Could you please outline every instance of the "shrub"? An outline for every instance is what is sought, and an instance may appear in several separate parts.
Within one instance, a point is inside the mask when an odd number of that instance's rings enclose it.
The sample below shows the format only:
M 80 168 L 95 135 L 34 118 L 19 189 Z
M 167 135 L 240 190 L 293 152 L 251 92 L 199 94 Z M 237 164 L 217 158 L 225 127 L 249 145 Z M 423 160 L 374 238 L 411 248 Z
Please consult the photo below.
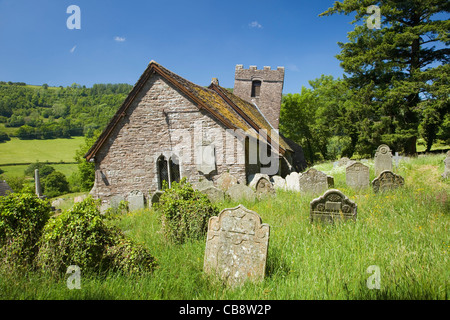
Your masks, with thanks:
M 100 214 L 97 201 L 89 197 L 82 202 L 76 204 L 69 210 L 56 217 L 49 220 L 44 230 L 37 259 L 37 265 L 44 270 L 56 273 L 65 273 L 69 265 L 78 265 L 83 271 L 98 272 L 112 269 L 128 273 L 138 270 L 151 271 L 154 267 L 154 259 L 145 248 L 135 245 L 131 240 L 127 240 L 119 229 L 108 225 L 106 217 Z
M 55 171 L 54 167 L 53 167 L 48 164 L 37 161 L 36 163 L 33 163 L 28 166 L 25 171 L 25 175 L 29 176 L 34 178 L 35 174 L 35 170 L 38 169 L 40 178 L 43 178 L 52 173 Z
M 48 201 L 41 200 L 34 195 L 27 194 L 12 193 L 8 195 L 0 198 L 0 256 L 3 261 L 0 265 L 14 268 L 17 267 L 31 267 L 38 251 L 38 243 L 46 223 L 50 217 L 51 207 Z
M 58 196 L 62 194 L 70 192 L 69 184 L 64 174 L 60 172 L 56 171 L 50 174 L 42 179 L 42 185 L 44 194 L 50 198 Z
M 201 239 L 206 235 L 208 222 L 209 218 L 219 213 L 217 207 L 212 204 L 206 195 L 197 190 L 194 190 L 184 177 L 180 183 L 173 182 L 170 189 L 164 185 L 165 191 L 161 196 L 159 202 L 156 207 L 162 216 L 163 231 L 166 239 L 175 243 L 183 243 L 188 239 Z

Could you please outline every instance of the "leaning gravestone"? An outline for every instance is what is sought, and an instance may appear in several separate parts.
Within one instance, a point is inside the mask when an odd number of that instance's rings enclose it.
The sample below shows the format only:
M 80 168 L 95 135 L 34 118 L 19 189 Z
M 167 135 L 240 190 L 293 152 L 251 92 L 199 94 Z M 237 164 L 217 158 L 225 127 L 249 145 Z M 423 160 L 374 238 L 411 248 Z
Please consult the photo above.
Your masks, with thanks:
M 392 154 L 391 150 L 390 149 L 388 145 L 382 144 L 377 148 L 374 159 L 375 176 L 378 176 L 381 172 L 386 170 L 391 171 L 393 171 Z
M 356 220 L 357 214 L 357 204 L 350 200 L 340 191 L 336 189 L 332 189 L 327 191 L 320 197 L 315 199 L 310 202 L 310 218 L 311 222 L 317 221 L 321 221 L 332 222 L 339 220 L 346 220 L 351 219 Z
M 300 188 L 299 179 L 301 175 L 301 174 L 296 172 L 292 172 L 285 178 L 286 184 L 286 188 L 287 190 L 296 191 L 300 191 Z
M 249 187 L 243 184 L 235 184 L 230 187 L 226 192 L 226 193 L 230 198 L 233 201 L 238 201 L 242 200 L 255 201 L 256 199 L 256 195 L 254 191 Z
M 255 281 L 263 280 L 264 276 L 268 249 L 270 228 L 268 224 L 263 224 L 261 218 L 257 213 L 247 209 L 244 206 L 240 205 L 234 208 L 224 209 L 219 215 L 209 219 L 204 261 L 204 273 L 215 274 L 228 285 L 233 286 L 243 284 L 246 280 Z
M 140 210 L 145 208 L 145 202 L 144 195 L 141 191 L 137 190 L 133 191 L 131 191 L 128 195 L 127 200 L 128 198 L 128 203 L 129 211 L 133 211 Z
M 376 178 L 372 181 L 372 185 L 374 192 L 391 190 L 395 189 L 404 185 L 404 178 L 390 171 L 386 170 L 385 170 Z
M 213 186 L 210 186 L 206 188 L 198 191 L 204 193 L 208 197 L 211 202 L 220 202 L 224 201 L 225 197 L 225 192 Z
M 445 167 L 444 168 L 444 173 L 442 175 L 443 178 L 446 179 L 450 177 L 450 151 L 448 151 L 444 160 Z
M 346 184 L 351 187 L 357 189 L 368 187 L 370 183 L 370 180 L 369 167 L 359 162 L 354 162 L 354 163 L 346 167 Z
M 324 192 L 324 191 L 328 189 L 328 178 L 327 174 L 317 170 L 315 168 L 311 168 L 301 175 L 299 179 L 300 191 L 303 193 L 320 194 Z

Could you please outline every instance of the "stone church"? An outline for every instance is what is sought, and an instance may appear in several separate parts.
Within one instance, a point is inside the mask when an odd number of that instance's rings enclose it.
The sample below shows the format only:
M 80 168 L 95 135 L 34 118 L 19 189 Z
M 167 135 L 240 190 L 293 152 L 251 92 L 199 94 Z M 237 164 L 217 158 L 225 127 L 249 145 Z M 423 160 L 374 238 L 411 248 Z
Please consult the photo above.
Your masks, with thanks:
M 260 172 L 284 177 L 292 171 L 300 171 L 306 167 L 301 147 L 279 134 L 278 129 L 284 77 L 284 68 L 280 67 L 273 71 L 269 66 L 259 70 L 253 66 L 245 70 L 242 65 L 236 65 L 234 90 L 220 87 L 218 79 L 214 78 L 208 87 L 199 86 L 179 76 L 152 60 L 108 125 L 85 156 L 86 160 L 95 163 L 95 182 L 91 194 L 107 205 L 120 200 L 126 200 L 129 193 L 140 192 L 148 199 L 154 192 L 163 188 L 163 180 L 169 185 L 185 177 L 194 184 L 204 180 L 215 181 L 224 171 L 232 174 L 242 183 L 247 184 L 250 176 Z

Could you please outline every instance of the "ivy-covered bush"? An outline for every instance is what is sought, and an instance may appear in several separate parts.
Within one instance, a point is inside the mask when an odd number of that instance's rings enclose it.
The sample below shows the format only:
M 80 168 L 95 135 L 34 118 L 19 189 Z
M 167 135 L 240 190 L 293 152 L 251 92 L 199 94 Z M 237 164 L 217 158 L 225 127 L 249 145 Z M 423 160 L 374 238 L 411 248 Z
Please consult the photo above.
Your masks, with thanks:
M 157 205 L 155 206 L 157 211 L 161 214 L 162 218 L 163 231 L 166 239 L 175 243 L 183 243 L 188 239 L 200 239 L 205 237 L 209 218 L 213 216 L 218 215 L 219 211 L 217 207 L 211 203 L 207 196 L 199 191 L 194 189 L 184 178 L 179 183 L 173 182 L 170 189 L 165 185 L 165 191 L 161 196 Z
M 127 273 L 137 271 L 152 271 L 155 265 L 155 260 L 145 247 L 134 244 L 131 240 L 127 240 L 119 229 L 108 224 L 107 217 L 101 214 L 98 208 L 98 202 L 89 197 L 82 202 L 76 204 L 69 210 L 54 218 L 50 219 L 44 229 L 39 252 L 37 258 L 37 265 L 44 270 L 56 273 L 64 273 L 69 265 L 76 265 L 85 271 L 97 272 L 109 270 L 123 271 Z
M 33 263 L 38 251 L 38 244 L 44 228 L 45 224 L 49 220 L 51 212 L 51 206 L 49 202 L 45 200 L 41 200 L 32 194 L 26 194 L 12 193 L 8 195 L 0 198 L 0 263 L 2 267 L 12 268 L 16 269 L 33 267 Z

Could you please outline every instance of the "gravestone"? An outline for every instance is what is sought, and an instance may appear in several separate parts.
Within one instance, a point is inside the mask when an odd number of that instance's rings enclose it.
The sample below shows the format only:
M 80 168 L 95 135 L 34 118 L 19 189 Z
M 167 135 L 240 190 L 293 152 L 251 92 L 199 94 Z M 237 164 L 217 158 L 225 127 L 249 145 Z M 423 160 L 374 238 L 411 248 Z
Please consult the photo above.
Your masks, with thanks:
M 234 176 L 227 172 L 222 172 L 224 173 L 220 174 L 216 181 L 216 184 L 217 188 L 224 190 L 222 191 L 227 191 L 230 187 L 236 184 L 238 184 L 238 179 Z
M 305 193 L 316 194 L 320 194 L 324 192 L 324 191 L 328 189 L 328 178 L 327 174 L 317 170 L 315 168 L 311 168 L 299 177 L 300 192 Z
M 334 188 L 334 177 L 329 175 L 327 175 L 327 178 L 328 188 Z
M 158 191 L 155 191 L 152 195 L 150 202 L 152 206 L 157 203 L 159 203 L 159 202 L 161 195 L 165 192 L 161 190 L 156 190 Z
M 446 179 L 450 177 L 450 151 L 448 151 L 444 160 L 444 173 L 442 175 L 443 178 Z
M 125 201 L 125 198 L 123 196 L 119 195 L 114 195 L 116 196 L 112 196 L 109 202 L 109 206 L 112 208 L 117 209 L 119 206 L 121 201 Z
M 204 179 L 203 180 L 196 182 L 192 184 L 193 188 L 199 190 L 203 190 L 209 187 L 214 187 L 214 182 L 210 180 Z
M 199 191 L 207 195 L 207 196 L 211 202 L 220 202 L 224 201 L 225 197 L 225 192 L 213 186 L 210 186 L 206 188 Z
M 286 180 L 286 188 L 287 190 L 296 191 L 300 191 L 300 184 L 299 179 L 301 175 L 302 174 L 295 172 L 293 172 L 286 176 L 285 182 Z
M 382 172 L 381 172 L 379 176 L 372 181 L 372 185 L 374 192 L 391 190 L 395 189 L 404 185 L 404 178 L 390 171 L 386 170 Z
M 280 176 L 276 175 L 271 177 L 271 181 L 273 184 L 274 189 L 279 189 L 286 190 L 286 181 Z
M 242 200 L 255 201 L 256 199 L 256 195 L 254 191 L 249 187 L 243 184 L 235 184 L 230 187 L 226 192 L 226 193 L 230 198 L 233 201 L 238 201 Z
M 133 211 L 140 210 L 145 208 L 145 202 L 144 195 L 141 191 L 137 190 L 133 191 L 131 191 L 128 195 L 128 203 L 129 211 Z
M 391 171 L 393 171 L 392 154 L 391 150 L 390 149 L 388 145 L 382 144 L 377 148 L 374 159 L 375 176 L 378 176 L 381 172 L 386 170 Z
M 339 161 L 338 159 L 337 166 L 341 167 L 339 166 L 345 166 L 347 165 L 349 161 L 352 161 L 347 157 L 342 157 Z
M 395 156 L 393 158 L 395 162 L 395 167 L 398 168 L 399 162 L 403 157 L 398 154 L 400 153 L 396 152 L 395 151 Z
M 204 269 L 205 273 L 218 275 L 217 276 L 228 285 L 233 286 L 240 285 L 247 281 L 258 281 L 263 280 L 265 272 L 269 240 L 270 229 L 269 225 L 262 223 L 262 219 L 257 213 L 247 209 L 244 206 L 240 205 L 236 207 L 222 210 L 220 214 L 209 219 L 204 261 Z
M 359 162 L 356 162 L 346 167 L 346 184 L 351 187 L 357 189 L 368 187 L 370 183 L 370 180 L 369 167 Z
M 256 194 L 258 198 L 262 197 L 266 195 L 271 195 L 275 194 L 275 191 L 270 180 L 270 178 L 267 174 L 263 174 L 257 173 L 259 174 L 255 174 L 252 180 L 249 184 L 249 187 L 255 190 Z
M 356 220 L 357 214 L 357 204 L 350 200 L 340 191 L 336 189 L 331 189 L 326 191 L 323 195 L 315 199 L 310 202 L 310 218 L 311 222 L 318 221 L 332 222 L 342 220 L 346 220 L 351 219 Z

